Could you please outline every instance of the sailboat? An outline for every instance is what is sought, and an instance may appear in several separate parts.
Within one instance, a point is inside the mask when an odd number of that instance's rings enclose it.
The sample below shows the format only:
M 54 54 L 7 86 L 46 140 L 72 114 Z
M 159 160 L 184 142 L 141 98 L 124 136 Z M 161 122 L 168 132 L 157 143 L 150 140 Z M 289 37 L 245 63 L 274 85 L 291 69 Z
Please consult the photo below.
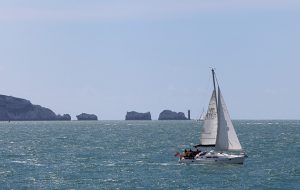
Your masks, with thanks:
M 206 114 L 204 110 L 204 107 L 203 110 L 198 121 L 204 121 L 205 119 Z
M 204 152 L 197 149 L 197 151 L 186 151 L 182 154 L 179 154 L 179 163 L 221 163 L 238 164 L 242 164 L 247 156 L 244 152 L 238 138 L 231 120 L 223 97 L 218 83 L 217 90 L 216 85 L 215 72 L 212 68 L 213 83 L 214 89 L 211 96 L 208 108 L 201 131 L 200 138 L 200 144 L 195 146 L 195 148 L 204 147 L 215 147 L 208 151 Z

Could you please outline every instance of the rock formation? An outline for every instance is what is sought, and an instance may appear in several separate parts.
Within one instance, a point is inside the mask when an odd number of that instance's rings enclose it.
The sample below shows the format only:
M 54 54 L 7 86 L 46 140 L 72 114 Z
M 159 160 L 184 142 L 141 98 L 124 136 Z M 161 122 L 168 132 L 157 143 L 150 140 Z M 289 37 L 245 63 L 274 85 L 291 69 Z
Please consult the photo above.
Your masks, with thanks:
M 149 112 L 144 113 L 140 113 L 133 111 L 129 112 L 127 112 L 125 119 L 126 120 L 151 120 L 151 113 Z
M 77 118 L 77 120 L 98 120 L 98 117 L 97 116 L 93 114 L 81 113 L 81 114 L 76 116 Z
M 68 114 L 64 114 L 62 115 L 58 114 L 57 116 L 57 120 L 71 120 L 71 116 Z
M 13 97 L 12 96 L 0 95 L 0 120 L 3 121 L 37 121 L 42 120 L 46 121 L 49 120 L 71 120 L 71 119 L 70 115 L 66 114 L 62 116 L 61 115 L 57 115 L 51 110 L 47 108 L 43 107 L 39 105 L 33 105 L 29 100 Z
M 158 120 L 187 120 L 186 116 L 185 115 L 183 112 L 174 112 L 170 110 L 165 110 L 161 112 L 159 116 Z

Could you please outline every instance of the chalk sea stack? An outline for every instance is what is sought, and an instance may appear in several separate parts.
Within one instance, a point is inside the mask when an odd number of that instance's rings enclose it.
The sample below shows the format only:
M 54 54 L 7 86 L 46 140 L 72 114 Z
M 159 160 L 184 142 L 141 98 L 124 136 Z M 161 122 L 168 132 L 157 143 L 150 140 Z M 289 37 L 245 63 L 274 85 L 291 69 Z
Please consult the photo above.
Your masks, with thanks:
M 158 120 L 187 120 L 187 119 L 184 113 L 182 112 L 174 112 L 170 110 L 163 110 L 160 114 Z
M 77 118 L 77 120 L 98 120 L 98 117 L 94 114 L 81 113 L 81 114 L 76 116 Z
M 144 113 L 140 113 L 133 111 L 129 112 L 127 112 L 125 119 L 126 120 L 151 120 L 151 113 L 149 112 Z
M 60 120 L 71 120 L 71 118 L 69 114 L 60 115 L 56 115 L 53 111 L 48 108 L 43 107 L 39 105 L 34 105 L 28 100 L 20 98 L 12 97 L 13 96 L 0 95 L 0 121 L 39 121 Z

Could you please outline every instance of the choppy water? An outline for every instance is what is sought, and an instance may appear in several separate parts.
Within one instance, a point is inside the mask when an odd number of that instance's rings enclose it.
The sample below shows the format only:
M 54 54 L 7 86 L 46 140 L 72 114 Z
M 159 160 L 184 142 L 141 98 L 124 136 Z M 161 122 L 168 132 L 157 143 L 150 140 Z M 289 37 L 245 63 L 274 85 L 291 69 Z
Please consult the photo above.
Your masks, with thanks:
M 189 165 L 179 164 L 174 156 L 175 152 L 188 148 L 194 143 L 198 143 L 199 131 L 199 123 L 192 121 L 112 121 L 83 122 L 74 121 L 70 122 L 0 122 L 0 189 L 147 189 L 300 189 L 300 121 L 234 121 L 235 126 L 242 145 L 249 156 L 244 165 Z

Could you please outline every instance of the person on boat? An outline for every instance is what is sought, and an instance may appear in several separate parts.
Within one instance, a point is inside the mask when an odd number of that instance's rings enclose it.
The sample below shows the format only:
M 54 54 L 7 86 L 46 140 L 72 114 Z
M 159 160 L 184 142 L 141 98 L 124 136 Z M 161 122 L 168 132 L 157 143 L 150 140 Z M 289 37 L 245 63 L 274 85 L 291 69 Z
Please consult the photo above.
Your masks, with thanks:
M 193 158 L 200 152 L 198 149 L 194 151 L 192 151 L 192 156 Z
M 195 151 L 194 151 L 190 149 L 187 156 L 189 159 L 194 159 L 195 155 Z
M 200 152 L 197 148 L 193 153 L 193 155 L 194 157 L 200 153 Z
M 183 155 L 184 158 L 189 158 L 190 152 L 186 149 L 185 148 Z
M 187 149 L 186 148 L 182 154 L 180 154 L 180 157 L 186 157 L 188 152 L 187 153 Z
M 192 150 L 190 148 L 188 151 L 188 156 L 190 157 L 192 153 Z

